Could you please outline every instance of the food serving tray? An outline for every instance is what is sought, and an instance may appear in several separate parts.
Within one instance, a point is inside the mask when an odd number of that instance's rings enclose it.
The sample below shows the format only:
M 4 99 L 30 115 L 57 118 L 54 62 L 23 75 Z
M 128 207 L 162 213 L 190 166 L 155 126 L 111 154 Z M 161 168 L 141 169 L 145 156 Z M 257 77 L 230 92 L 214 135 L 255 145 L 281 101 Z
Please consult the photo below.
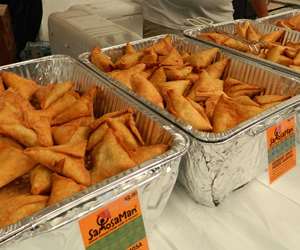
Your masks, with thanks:
M 277 14 L 271 15 L 264 17 L 256 19 L 257 22 L 263 23 L 267 23 L 273 25 L 277 27 L 275 24 L 276 21 L 289 18 L 294 16 L 300 14 L 300 9 L 292 9 L 294 10 L 290 10 L 282 12 Z M 288 30 L 292 30 L 290 29 L 285 29 Z
M 78 220 L 90 212 L 104 205 L 130 190 L 137 189 L 139 193 L 140 201 L 146 226 L 154 219 L 160 215 L 166 204 L 177 178 L 180 160 L 188 148 L 189 142 L 187 136 L 181 133 L 169 123 L 144 107 L 138 102 L 132 99 L 97 75 L 78 61 L 67 56 L 57 55 L 0 67 L 0 71 L 5 70 L 12 71 L 24 77 L 31 78 L 43 85 L 50 83 L 69 81 L 74 82 L 76 90 L 83 91 L 94 85 L 99 86 L 97 93 L 94 107 L 96 116 L 100 116 L 105 113 L 130 108 L 135 111 L 137 127 L 146 143 L 165 143 L 170 144 L 169 150 L 163 154 L 118 175 L 91 186 L 83 191 L 53 206 L 47 208 L 8 227 L 0 229 L 0 248 L 5 247 L 9 244 L 21 241 L 15 249 L 27 249 L 22 243 L 34 246 L 34 239 L 44 233 L 48 235 L 41 244 L 43 249 L 47 249 L 47 238 L 56 241 L 55 248 L 60 249 L 70 249 L 65 246 L 72 241 L 78 242 L 81 238 L 80 233 L 64 229 L 73 223 L 78 229 Z M 56 240 L 61 234 L 67 236 L 63 241 Z M 79 245 L 71 249 L 81 249 Z M 62 230 L 57 235 L 58 230 Z M 49 247 L 53 246 L 52 242 Z
M 181 182 L 196 201 L 207 206 L 213 206 L 220 203 L 230 192 L 248 182 L 262 172 L 267 168 L 267 153 L 265 135 L 266 129 L 280 121 L 286 117 L 296 113 L 296 108 L 299 104 L 300 98 L 299 96 L 294 97 L 266 111 L 259 115 L 240 124 L 234 128 L 222 133 L 212 133 L 202 132 L 195 130 L 189 125 L 176 118 L 165 110 L 159 108 L 135 93 L 94 66 L 89 60 L 90 53 L 88 52 L 79 56 L 80 60 L 87 65 L 104 78 L 110 81 L 111 83 L 170 121 L 189 135 L 191 141 L 191 145 L 187 153 L 183 158 L 183 164 L 179 174 Z M 225 50 L 221 49 L 220 58 L 225 56 L 231 59 L 230 65 L 225 75 L 266 88 L 266 94 L 297 95 L 300 93 L 300 80 L 282 72 L 277 71 L 265 66 L 232 54 Z M 174 46 L 181 52 L 197 52 L 211 47 L 211 46 L 188 38 L 175 35 L 170 35 Z M 138 50 L 149 46 L 166 35 L 162 35 L 137 41 L 130 43 Z M 112 57 L 113 60 L 122 54 L 125 44 L 106 48 L 101 51 Z
M 266 22 L 256 21 L 243 19 L 235 20 L 234 21 L 226 22 L 203 28 L 195 28 L 189 29 L 184 31 L 184 35 L 191 38 L 223 49 L 233 54 L 241 56 L 245 58 L 270 67 L 276 70 L 282 71 L 293 76 L 300 77 L 300 73 L 288 67 L 259 57 L 253 54 L 242 52 L 228 47 L 223 45 L 220 45 L 211 41 L 206 40 L 198 36 L 206 32 L 219 32 L 224 33 L 229 35 L 235 39 L 241 41 L 247 45 L 248 45 L 251 50 L 254 50 L 260 46 L 261 43 L 249 42 L 234 35 L 234 30 L 235 24 L 241 22 L 250 21 L 254 28 L 255 28 L 262 34 L 270 33 L 270 32 L 278 30 L 282 30 L 283 28 L 272 25 Z M 300 42 L 300 32 L 284 29 L 285 31 L 282 42 L 284 46 L 288 42 Z

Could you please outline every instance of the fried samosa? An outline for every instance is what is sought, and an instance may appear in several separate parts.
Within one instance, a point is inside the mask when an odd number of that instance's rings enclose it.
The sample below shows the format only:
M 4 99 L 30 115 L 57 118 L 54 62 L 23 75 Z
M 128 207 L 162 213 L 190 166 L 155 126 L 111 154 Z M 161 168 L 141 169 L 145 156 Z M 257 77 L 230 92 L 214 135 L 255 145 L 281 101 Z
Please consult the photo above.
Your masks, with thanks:
M 158 144 L 154 145 L 139 147 L 133 150 L 128 150 L 128 152 L 131 158 L 136 164 L 140 164 L 157 156 L 162 154 L 167 151 L 169 146 L 164 144 Z
M 109 72 L 113 70 L 114 69 L 114 65 L 110 57 L 104 54 L 98 46 L 91 51 L 90 59 L 93 64 L 100 69 L 106 72 Z
M 212 128 L 208 119 L 205 113 L 203 112 L 200 113 L 191 103 L 191 102 L 181 95 L 177 94 L 174 90 L 167 91 L 166 98 L 167 107 L 168 111 L 174 115 L 178 118 L 193 126 L 194 129 L 202 130 L 204 131 L 208 131 L 212 130 Z
M 24 151 L 14 147 L 4 147 L 0 148 L 0 187 L 2 187 L 16 179 L 21 176 L 22 176 L 30 171 L 36 164 L 32 159 L 23 153 L 23 152 Z
M 219 49 L 217 48 L 212 48 L 204 50 L 197 52 L 191 55 L 187 60 L 187 62 L 197 70 L 201 70 L 201 69 L 206 67 L 212 63 L 216 56 L 219 51 Z
M 231 78 L 227 78 L 224 83 L 224 92 L 230 97 L 247 96 L 252 97 L 261 93 L 265 90 L 255 85 L 250 84 L 242 82 L 238 80 Z
M 91 173 L 92 183 L 96 183 L 103 180 L 103 179 L 111 177 L 120 173 L 121 172 L 133 167 L 137 164 L 132 160 L 119 142 L 111 129 L 108 129 L 101 142 L 93 149 L 92 153 L 92 157 L 93 167 Z
M 187 67 L 171 69 L 167 69 L 165 70 L 168 81 L 171 81 L 182 80 L 186 79 L 188 75 L 192 72 L 193 68 L 190 66 L 185 66 Z
M 176 81 L 162 82 L 158 84 L 158 86 L 162 95 L 164 96 L 168 90 L 173 90 L 177 93 L 181 95 L 184 95 L 185 91 L 191 84 L 192 83 L 188 80 L 178 80 Z
M 53 174 L 52 175 L 52 184 L 51 193 L 48 201 L 48 205 L 52 205 L 65 199 L 69 197 L 78 192 L 82 191 L 85 187 L 85 186 L 77 184 L 77 183 L 72 180 L 72 179 L 61 176 L 55 173 Z
M 224 58 L 208 66 L 206 69 L 207 72 L 211 77 L 219 79 L 221 78 L 223 74 L 225 69 L 229 63 L 231 61 L 227 58 Z
M 65 110 L 56 116 L 55 117 L 52 121 L 52 125 L 58 125 L 69 122 L 69 121 L 83 117 L 89 117 L 93 116 L 93 108 L 94 98 L 96 94 L 96 88 L 92 88 L 87 91 L 84 94 L 81 98 L 72 104 L 72 108 Z
M 159 59 L 160 61 L 160 65 L 163 66 L 175 66 L 182 67 L 184 63 L 183 64 L 183 60 L 180 54 L 177 50 L 176 48 L 173 48 L 169 54 L 165 56 L 161 56 Z M 163 60 L 160 60 L 161 59 Z
M 50 192 L 52 182 L 51 181 L 52 171 L 48 169 L 48 168 L 41 165 L 39 165 L 32 169 L 30 173 L 30 177 L 31 193 L 34 195 L 46 194 Z
M 138 74 L 137 74 L 132 77 L 132 86 L 134 91 L 139 95 L 143 97 L 161 108 L 164 108 L 163 100 L 160 94 L 152 83 L 148 80 L 142 76 Z
M 24 152 L 36 162 L 41 164 L 47 167 L 51 170 L 66 177 L 68 177 L 72 179 L 78 183 L 82 184 L 86 186 L 90 185 L 90 180 L 91 182 L 89 171 L 85 168 L 84 159 L 70 156 L 66 154 L 60 153 L 50 148 L 33 147 L 31 148 L 27 148 Z
M 2 71 L 1 76 L 5 85 L 10 88 L 11 88 L 17 92 L 23 97 L 26 99 L 30 99 L 33 94 L 37 91 L 38 87 L 37 83 L 35 81 L 28 79 L 22 77 L 12 72 Z

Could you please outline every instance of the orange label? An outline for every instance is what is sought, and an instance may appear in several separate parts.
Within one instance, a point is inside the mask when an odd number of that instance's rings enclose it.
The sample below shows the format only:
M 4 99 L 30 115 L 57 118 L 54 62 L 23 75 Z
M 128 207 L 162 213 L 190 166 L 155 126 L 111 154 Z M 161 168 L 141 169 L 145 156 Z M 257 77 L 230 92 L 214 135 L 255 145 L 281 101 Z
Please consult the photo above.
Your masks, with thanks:
M 129 250 L 147 250 L 148 248 L 143 220 L 137 191 L 133 191 L 123 196 L 103 207 L 79 221 L 80 229 L 85 248 L 89 250 L 104 249 Z
M 293 117 L 286 119 L 270 128 L 267 131 L 268 158 L 269 165 L 268 170 L 269 174 L 269 178 L 270 184 L 285 173 L 292 168 L 296 166 L 296 156 L 295 133 L 295 120 L 294 115 Z

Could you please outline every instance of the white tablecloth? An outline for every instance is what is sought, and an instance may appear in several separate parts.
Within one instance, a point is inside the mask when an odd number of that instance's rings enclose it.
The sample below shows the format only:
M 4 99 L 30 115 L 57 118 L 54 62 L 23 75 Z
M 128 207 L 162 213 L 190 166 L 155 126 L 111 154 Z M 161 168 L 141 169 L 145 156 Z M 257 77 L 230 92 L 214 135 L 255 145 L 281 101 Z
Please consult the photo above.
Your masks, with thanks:
M 148 235 L 149 243 L 152 250 L 178 250 L 242 250 L 296 250 L 300 249 L 300 167 L 297 167 L 289 172 L 289 173 L 270 186 L 268 183 L 267 176 L 263 175 L 246 186 L 236 191 L 232 194 L 219 206 L 215 208 L 209 208 L 198 205 L 188 196 L 182 186 L 177 185 L 159 222 L 152 229 Z

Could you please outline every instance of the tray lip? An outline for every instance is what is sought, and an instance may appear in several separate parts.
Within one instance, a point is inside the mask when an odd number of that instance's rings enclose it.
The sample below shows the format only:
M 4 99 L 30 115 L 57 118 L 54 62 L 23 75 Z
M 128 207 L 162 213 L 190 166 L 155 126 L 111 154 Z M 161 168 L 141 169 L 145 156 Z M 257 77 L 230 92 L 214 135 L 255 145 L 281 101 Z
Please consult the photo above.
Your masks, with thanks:
M 16 236 L 20 235 L 42 223 L 46 223 L 56 218 L 67 211 L 89 202 L 97 196 L 102 195 L 115 189 L 122 183 L 130 183 L 130 188 L 134 188 L 138 186 L 141 181 L 138 180 L 141 176 L 153 174 L 157 168 L 163 169 L 166 164 L 174 160 L 179 159 L 186 153 L 189 147 L 190 143 L 188 136 L 175 127 L 170 123 L 145 107 L 141 105 L 132 98 L 127 96 L 123 92 L 116 88 L 100 77 L 87 67 L 77 60 L 67 55 L 52 55 L 36 59 L 0 66 L 0 71 L 12 69 L 19 67 L 42 62 L 58 60 L 64 60 L 69 61 L 75 65 L 82 68 L 85 72 L 100 80 L 103 85 L 125 101 L 139 112 L 143 113 L 151 119 L 160 124 L 162 128 L 166 130 L 173 138 L 173 142 L 169 150 L 159 156 L 147 161 L 117 175 L 107 179 L 97 184 L 95 184 L 67 199 L 52 206 L 46 208 L 35 214 L 6 227 L 0 229 L 0 247 L 6 244 Z M 116 194 L 111 194 L 112 199 Z M 138 183 L 131 183 L 135 181 Z M 160 157 L 163 159 L 158 159 Z
M 160 115 L 185 132 L 193 139 L 195 139 L 200 142 L 209 143 L 222 143 L 232 139 L 235 137 L 240 135 L 271 116 L 275 115 L 286 108 L 300 105 L 300 95 L 294 97 L 282 103 L 275 107 L 269 109 L 251 119 L 241 123 L 233 129 L 231 129 L 224 133 L 211 133 L 203 132 L 192 129 L 192 126 L 176 118 L 168 112 L 152 104 L 144 98 L 139 96 L 129 89 L 120 84 L 119 81 L 113 79 L 95 66 L 89 60 L 90 52 L 84 52 L 78 56 L 79 60 L 88 67 L 92 69 L 95 73 L 108 80 L 112 84 L 140 102 Z M 254 60 L 248 60 L 238 54 L 231 53 L 221 47 L 220 52 L 238 60 L 246 61 L 249 64 L 253 64 L 264 69 L 278 74 L 283 77 L 300 82 L 300 74 L 296 77 L 280 71 L 271 67 L 268 65 L 256 64 Z M 143 43 L 159 39 L 169 35 L 174 39 L 181 39 L 186 42 L 192 44 L 201 48 L 201 44 L 210 47 L 215 45 L 204 43 L 198 40 L 175 34 L 163 34 L 156 36 L 131 42 L 132 45 Z M 106 52 L 110 50 L 123 48 L 127 44 L 125 43 L 119 45 L 103 48 L 103 52 Z M 213 137 L 206 139 L 210 133 Z M 189 29 L 190 30 L 197 30 L 197 28 Z M 242 19 L 236 20 L 241 22 Z M 231 21 L 226 23 L 233 22 Z

